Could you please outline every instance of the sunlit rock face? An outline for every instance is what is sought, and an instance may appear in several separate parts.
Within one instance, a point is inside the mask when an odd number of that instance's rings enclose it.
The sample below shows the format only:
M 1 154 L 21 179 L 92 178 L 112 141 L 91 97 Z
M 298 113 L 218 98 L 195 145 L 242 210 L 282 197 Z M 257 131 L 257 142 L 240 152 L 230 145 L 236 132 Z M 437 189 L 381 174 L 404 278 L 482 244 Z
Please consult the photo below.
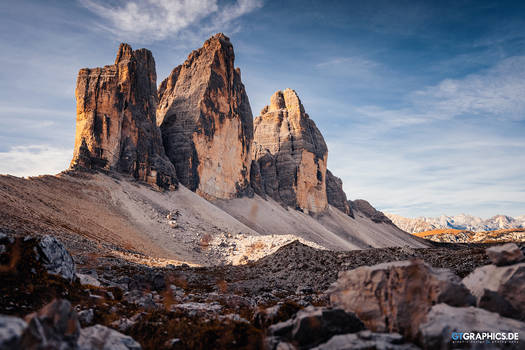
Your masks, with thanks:
M 326 178 L 327 147 L 322 135 L 314 123 L 305 112 L 304 108 L 296 92 L 290 89 L 278 91 L 271 97 L 270 105 L 263 108 L 260 115 L 254 120 L 254 137 L 252 151 L 254 161 L 259 170 L 259 175 L 252 171 L 252 186 L 263 195 L 267 195 L 288 206 L 310 213 L 319 213 L 327 209 Z
M 234 50 L 229 38 L 222 34 L 217 34 L 206 41 L 201 48 L 192 52 L 184 63 L 173 70 L 168 78 L 161 83 L 159 90 L 159 107 L 157 111 L 157 122 L 161 130 L 166 153 L 176 168 L 177 175 L 182 184 L 206 198 L 218 198 L 227 199 L 253 193 L 249 184 L 251 160 L 250 148 L 253 137 L 253 118 L 247 94 L 241 80 L 240 70 L 234 67 Z
M 157 96 L 155 62 L 151 52 L 145 49 L 133 50 L 128 44 L 121 44 L 114 64 L 99 68 L 84 68 L 79 71 L 76 89 L 77 112 L 74 156 L 71 163 L 72 168 L 82 167 L 87 168 L 113 170 L 132 175 L 136 178 L 166 188 L 174 187 L 177 183 L 175 169 L 165 154 L 160 133 L 156 123 Z

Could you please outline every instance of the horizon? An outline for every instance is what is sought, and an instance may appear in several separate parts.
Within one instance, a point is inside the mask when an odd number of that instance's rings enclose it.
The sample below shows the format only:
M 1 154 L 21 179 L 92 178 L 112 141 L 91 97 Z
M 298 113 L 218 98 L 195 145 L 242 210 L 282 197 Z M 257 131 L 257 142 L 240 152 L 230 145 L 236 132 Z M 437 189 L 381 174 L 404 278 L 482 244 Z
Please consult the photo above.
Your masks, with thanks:
M 525 214 L 525 156 L 525 36 L 521 29 L 525 23 L 525 5 L 511 2 L 478 1 L 427 3 L 403 1 L 401 6 L 386 1 L 331 3 L 292 1 L 283 6 L 271 1 L 253 0 L 170 3 L 136 0 L 125 5 L 117 0 L 112 7 L 96 0 L 82 0 L 69 3 L 25 1 L 2 5 L 1 42 L 3 47 L 0 112 L 0 173 L 28 176 L 59 172 L 68 168 L 73 152 L 76 111 L 74 93 L 76 76 L 80 68 L 104 66 L 113 62 L 120 42 L 127 42 L 135 49 L 144 47 L 152 51 L 157 67 L 157 85 L 194 50 L 213 34 L 223 32 L 231 41 L 255 118 L 267 103 L 275 90 L 296 89 L 307 112 L 321 131 L 329 148 L 328 167 L 343 183 L 348 199 L 364 198 L 379 210 L 406 217 L 472 215 L 487 219 L 496 215 L 519 216 Z

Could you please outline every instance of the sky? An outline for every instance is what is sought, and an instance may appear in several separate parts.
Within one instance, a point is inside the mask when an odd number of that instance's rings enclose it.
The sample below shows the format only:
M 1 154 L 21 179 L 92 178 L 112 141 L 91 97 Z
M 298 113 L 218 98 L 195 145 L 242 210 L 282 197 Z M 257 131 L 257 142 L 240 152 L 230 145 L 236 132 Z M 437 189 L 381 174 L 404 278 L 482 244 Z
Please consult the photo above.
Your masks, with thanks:
M 307 112 L 324 135 L 329 148 L 328 168 L 342 180 L 349 199 L 365 198 L 380 210 L 409 217 L 470 214 L 487 218 L 497 214 L 516 216 L 525 214 L 525 30 L 525 1 L 367 1 L 171 0 L 117 0 L 33 1 L 13 0 L 0 3 L 0 172 L 21 176 L 58 173 L 68 167 L 73 152 L 76 110 L 74 93 L 77 71 L 83 67 L 97 67 L 113 63 L 120 42 L 127 42 L 135 48 L 146 47 L 152 51 L 156 61 L 158 84 L 213 33 L 222 32 L 230 37 L 255 118 L 276 90 L 291 88 L 297 91 Z

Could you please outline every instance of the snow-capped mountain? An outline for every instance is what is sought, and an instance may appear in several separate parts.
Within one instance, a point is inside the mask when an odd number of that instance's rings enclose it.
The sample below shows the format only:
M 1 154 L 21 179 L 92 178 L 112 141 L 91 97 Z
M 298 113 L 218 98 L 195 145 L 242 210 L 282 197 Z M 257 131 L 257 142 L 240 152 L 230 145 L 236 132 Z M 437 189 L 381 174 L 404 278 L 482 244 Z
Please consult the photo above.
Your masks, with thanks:
M 453 216 L 442 215 L 439 217 L 429 217 L 407 218 L 394 214 L 384 213 L 396 226 L 409 233 L 414 233 L 438 229 L 444 229 L 449 228 L 453 229 L 466 230 L 477 232 L 516 228 L 525 228 L 525 215 L 518 216 L 514 218 L 506 215 L 497 215 L 488 219 L 484 219 L 470 215 L 464 214 Z

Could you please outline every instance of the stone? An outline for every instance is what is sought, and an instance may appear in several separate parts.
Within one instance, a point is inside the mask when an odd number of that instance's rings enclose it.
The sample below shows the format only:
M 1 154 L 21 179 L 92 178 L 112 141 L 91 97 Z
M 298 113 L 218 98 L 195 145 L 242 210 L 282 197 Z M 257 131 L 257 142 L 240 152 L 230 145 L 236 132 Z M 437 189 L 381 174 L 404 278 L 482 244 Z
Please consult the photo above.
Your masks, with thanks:
M 140 344 L 130 337 L 110 328 L 100 325 L 97 325 L 82 329 L 78 341 L 78 346 L 79 350 L 90 350 L 94 349 L 101 350 L 140 350 L 141 348 Z
M 254 120 L 254 135 L 252 151 L 254 161 L 258 163 L 259 174 L 255 174 L 252 187 L 259 188 L 267 195 L 286 206 L 314 214 L 323 212 L 328 206 L 326 187 L 326 167 L 328 152 L 324 139 L 314 122 L 307 114 L 296 92 L 290 88 L 283 91 L 277 91 L 271 98 L 270 105 L 263 108 L 260 115 Z
M 463 284 L 469 289 L 476 299 L 477 306 L 500 314 L 506 317 L 515 318 L 519 320 L 525 320 L 525 263 L 506 266 L 502 266 L 488 265 L 477 268 L 470 274 L 463 279 Z
M 384 263 L 372 266 L 363 266 L 352 270 L 341 272 L 338 279 L 329 289 L 331 306 L 341 307 L 348 312 L 354 312 L 365 325 L 369 329 L 375 332 L 397 332 L 411 340 L 415 337 L 420 323 L 425 319 L 427 313 L 434 304 L 443 302 L 456 306 L 474 305 L 474 298 L 458 277 L 448 270 L 444 269 L 434 269 L 420 260 Z
M 368 350 L 374 349 L 383 350 L 415 350 L 420 349 L 416 345 L 404 342 L 403 337 L 397 333 L 374 333 L 367 330 L 356 333 L 346 334 L 333 336 L 330 340 L 316 347 L 311 350 Z
M 38 256 L 44 268 L 51 274 L 58 275 L 71 282 L 75 279 L 75 265 L 71 256 L 61 241 L 54 237 L 49 235 L 46 235 L 38 239 L 37 247 Z
M 374 222 L 379 223 L 386 223 L 392 225 L 394 225 L 390 219 L 385 215 L 381 212 L 375 209 L 368 201 L 362 199 L 358 199 L 353 201 L 349 201 L 350 207 L 356 211 L 359 211 Z
M 247 94 L 241 80 L 240 70 L 234 67 L 235 56 L 233 47 L 228 37 L 220 33 L 207 40 L 201 48 L 192 52 L 184 63 L 176 67 L 160 85 L 158 94 L 160 102 L 157 112 L 157 122 L 160 127 L 167 156 L 175 166 L 178 178 L 183 185 L 209 199 L 230 199 L 244 194 L 251 195 L 252 191 L 249 185 L 251 158 L 250 148 L 253 137 L 253 118 Z
M 337 308 L 316 307 L 311 306 L 299 311 L 294 317 L 286 321 L 278 323 L 269 327 L 268 330 L 269 335 L 275 337 L 276 340 L 280 340 L 294 342 L 298 344 L 302 347 L 309 347 L 314 346 L 327 340 L 334 335 L 360 331 L 364 329 L 363 323 L 352 313 L 348 313 L 341 309 Z
M 92 309 L 86 309 L 88 310 L 83 310 L 78 312 L 78 317 L 79 321 L 82 326 L 88 326 L 92 324 L 94 320 L 94 310 Z
M 486 253 L 492 263 L 498 266 L 510 265 L 518 263 L 524 260 L 525 257 L 519 247 L 514 243 L 508 243 L 506 244 L 500 245 L 492 247 L 486 249 Z
M 21 344 L 21 348 L 28 349 L 75 349 L 80 332 L 80 325 L 77 313 L 71 305 L 69 301 L 62 299 L 55 299 L 38 311 L 27 316 L 28 326 L 22 335 Z
M 453 307 L 442 303 L 433 306 L 428 314 L 426 319 L 419 327 L 419 342 L 424 349 L 448 349 L 468 346 L 477 349 L 522 349 L 522 340 L 515 342 L 484 341 L 467 344 L 462 344 L 459 338 L 453 339 L 459 337 L 458 332 L 466 333 L 475 332 L 492 332 L 519 333 L 519 337 L 525 335 L 525 323 L 515 320 L 503 317 L 496 313 L 473 307 Z
M 27 323 L 23 320 L 17 317 L 4 315 L 0 315 L 0 349 L 11 350 L 16 350 L 20 349 L 20 340 L 23 333 L 27 326 Z
M 341 179 L 333 175 L 330 170 L 327 169 L 326 176 L 326 186 L 327 200 L 329 204 L 335 207 L 349 216 L 354 218 L 354 216 L 351 207 L 348 202 L 347 197 L 343 189 L 343 184 Z
M 280 303 L 268 308 L 259 310 L 254 314 L 253 321 L 255 326 L 259 328 L 266 328 L 273 324 L 290 319 L 290 318 L 301 309 L 297 304 L 288 302 L 286 303 Z
M 71 164 L 72 169 L 82 168 L 112 170 L 130 175 L 139 180 L 167 189 L 174 189 L 177 184 L 175 169 L 165 154 L 160 131 L 156 124 L 157 95 L 155 61 L 150 51 L 145 49 L 134 50 L 127 44 L 121 44 L 114 64 L 99 68 L 84 68 L 79 71 L 75 93 L 77 104 L 76 132 L 74 154 Z
M 97 278 L 94 277 L 90 275 L 85 274 L 81 274 L 77 273 L 76 275 L 82 285 L 89 285 L 97 287 L 100 287 L 101 285 Z

